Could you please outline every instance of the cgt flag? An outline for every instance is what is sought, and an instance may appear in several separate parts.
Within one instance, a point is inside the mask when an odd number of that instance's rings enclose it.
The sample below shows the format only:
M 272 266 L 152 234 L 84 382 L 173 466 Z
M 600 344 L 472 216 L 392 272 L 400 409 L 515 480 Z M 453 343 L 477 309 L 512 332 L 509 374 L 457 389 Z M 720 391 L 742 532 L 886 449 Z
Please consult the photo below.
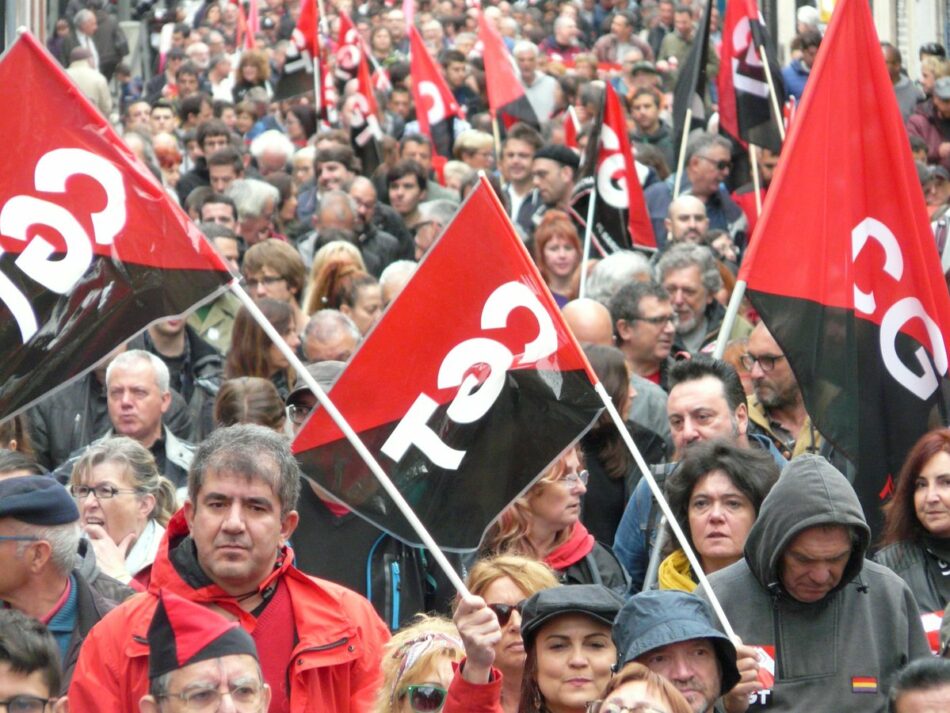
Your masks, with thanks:
M 592 190 L 595 201 L 591 239 L 594 249 L 600 257 L 619 250 L 634 247 L 656 250 L 655 237 L 645 204 L 643 193 L 626 128 L 626 121 L 620 101 L 610 84 L 605 83 L 606 89 L 601 114 L 594 123 L 573 195 L 572 206 L 575 213 L 586 218 Z
M 320 47 L 318 33 L 318 12 L 315 0 L 304 0 L 301 4 L 300 15 L 287 47 L 287 53 L 283 70 L 274 90 L 274 100 L 279 101 L 302 95 L 314 91 L 314 58 L 319 62 Z M 325 87 L 321 87 L 320 107 L 328 106 Z
M 454 139 L 454 119 L 460 115 L 460 108 L 432 58 L 427 51 L 418 30 L 414 26 L 409 28 L 411 55 L 412 94 L 416 109 L 416 114 L 421 132 L 432 140 L 438 154 L 447 158 L 451 158 Z
M 427 254 L 413 278 L 361 346 L 333 388 L 330 397 L 379 461 L 441 548 L 474 549 L 491 521 L 593 423 L 603 406 L 592 385 L 597 380 L 486 179 L 482 179 L 443 235 Z M 418 537 L 324 411 L 316 411 L 292 445 L 304 472 L 346 505 L 406 542 L 417 543 Z
M 0 132 L 16 150 L 0 171 L 0 420 L 91 368 L 114 348 L 158 318 L 184 313 L 196 303 L 211 298 L 232 279 L 225 263 L 86 98 L 80 92 L 41 45 L 25 32 L 0 62 L 0 103 L 18 109 L 0 115 Z
M 765 48 L 768 70 L 777 94 L 775 105 L 781 107 L 784 103 L 784 90 L 780 68 L 775 58 L 768 33 L 755 0 L 729 0 L 726 10 L 721 53 L 722 61 L 718 77 L 720 124 L 725 131 L 743 142 L 766 148 L 778 155 L 781 149 L 781 137 L 776 123 L 783 119 L 773 115 L 765 64 L 762 60 L 760 49 Z
M 485 70 L 485 80 L 491 114 L 502 122 L 506 128 L 520 121 L 540 129 L 540 121 L 528 99 L 509 53 L 500 35 L 493 25 L 491 20 L 485 17 L 483 12 L 479 11 L 478 28 L 478 36 L 483 46 L 483 58 Z
M 687 134 L 695 128 L 705 128 L 706 118 L 705 98 L 707 79 L 707 63 L 709 50 L 710 26 L 710 10 L 713 0 L 707 0 L 700 24 L 697 28 L 693 46 L 679 71 L 674 89 L 673 108 L 674 140 L 677 152 L 680 148 L 683 134 Z M 689 126 L 686 126 L 687 110 L 692 110 Z
M 927 429 L 948 422 L 944 396 L 947 385 L 950 302 L 906 135 L 867 3 L 862 0 L 841 0 L 836 8 L 797 115 L 739 278 L 747 281 L 749 297 L 783 349 L 801 387 L 807 410 L 823 435 L 848 456 L 857 469 L 855 485 L 871 527 L 879 532 L 881 505 L 910 447 Z M 826 131 L 831 125 L 849 127 L 843 134 Z M 860 74 L 865 79 L 857 84 L 849 79 Z

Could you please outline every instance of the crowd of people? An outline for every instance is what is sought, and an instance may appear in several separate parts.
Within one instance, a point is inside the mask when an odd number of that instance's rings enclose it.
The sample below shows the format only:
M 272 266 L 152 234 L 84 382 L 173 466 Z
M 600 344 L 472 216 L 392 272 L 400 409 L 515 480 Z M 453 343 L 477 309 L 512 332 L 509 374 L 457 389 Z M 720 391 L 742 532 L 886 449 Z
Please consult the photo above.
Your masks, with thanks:
M 114 7 L 100 0 L 69 0 L 46 45 L 53 55 L 228 263 L 269 323 L 327 391 L 485 174 L 667 500 L 684 540 L 678 540 L 621 435 L 606 414 L 497 517 L 475 553 L 447 555 L 468 590 L 460 595 L 426 549 L 405 544 L 344 507 L 297 466 L 290 444 L 316 406 L 316 396 L 254 316 L 232 294 L 152 324 L 87 373 L 0 426 L 0 705 L 15 713 L 73 712 L 271 711 L 582 713 L 735 713 L 748 710 L 931 711 L 950 710 L 950 621 L 940 622 L 950 597 L 950 428 L 930 431 L 911 450 L 886 509 L 884 533 L 872 533 L 851 483 L 858 475 L 813 425 L 794 373 L 767 325 L 746 305 L 731 330 L 723 359 L 711 358 L 743 255 L 780 155 L 762 147 L 755 154 L 760 185 L 751 183 L 747 154 L 712 121 L 686 142 L 680 193 L 673 190 L 672 88 L 696 40 L 703 4 L 655 0 L 573 0 L 468 4 L 459 0 L 416 1 L 412 20 L 464 114 L 451 123 L 450 156 L 422 129 L 412 100 L 407 16 L 393 3 L 323 3 L 321 31 L 343 110 L 357 89 L 336 44 L 341 11 L 351 16 L 372 71 L 379 107 L 379 166 L 366 166 L 347 111 L 316 110 L 313 93 L 277 99 L 302 5 L 294 0 L 258 0 L 254 9 L 216 0 L 151 7 L 142 27 L 155 50 L 149 77 L 131 71 Z M 658 251 L 583 255 L 584 219 L 571 206 L 581 155 L 566 144 L 566 123 L 576 114 L 584 148 L 608 82 L 622 101 Z M 881 44 L 940 249 L 945 247 L 950 184 L 950 66 L 942 45 L 921 46 L 920 78 L 909 78 L 894 44 Z M 482 12 L 508 47 L 539 125 L 491 121 L 478 27 Z M 780 78 L 790 98 L 805 92 L 824 30 L 817 8 L 804 6 Z M 708 67 L 710 108 L 715 109 L 721 26 L 713 5 Z M 435 302 L 418 327 L 439 329 Z

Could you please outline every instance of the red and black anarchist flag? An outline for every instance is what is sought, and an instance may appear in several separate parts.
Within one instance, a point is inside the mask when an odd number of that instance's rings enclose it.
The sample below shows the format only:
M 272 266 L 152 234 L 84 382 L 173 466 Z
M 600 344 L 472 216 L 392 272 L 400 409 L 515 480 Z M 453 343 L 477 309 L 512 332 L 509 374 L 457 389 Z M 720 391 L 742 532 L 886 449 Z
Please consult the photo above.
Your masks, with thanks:
M 460 115 L 460 106 L 449 89 L 439 69 L 429 54 L 417 29 L 412 25 L 409 29 L 410 38 L 412 91 L 416 115 L 421 132 L 432 140 L 438 154 L 451 159 L 454 140 L 454 119 Z
M 0 116 L 0 131 L 15 154 L 0 169 L 0 419 L 17 411 L 89 369 L 116 347 L 157 319 L 186 312 L 197 303 L 211 297 L 232 279 L 225 263 L 145 167 L 132 154 L 103 117 L 79 91 L 43 46 L 25 32 L 0 61 L 0 106 L 11 108 Z
M 606 90 L 599 115 L 593 124 L 572 197 L 572 207 L 575 213 L 587 219 L 590 196 L 593 190 L 595 202 L 591 240 L 593 257 L 602 257 L 618 250 L 637 247 L 655 250 L 656 244 L 626 128 L 626 119 L 619 99 L 609 83 L 605 83 Z
M 351 143 L 357 156 L 360 160 L 363 174 L 371 176 L 382 163 L 382 151 L 380 143 L 383 135 L 378 119 L 378 105 L 376 100 L 374 86 L 365 54 L 361 50 L 357 73 L 357 91 L 350 95 L 345 101 L 342 114 L 350 130 Z
M 486 18 L 483 12 L 479 11 L 479 19 L 478 36 L 483 46 L 483 57 L 485 76 L 489 105 L 492 116 L 497 117 L 506 128 L 518 122 L 523 122 L 540 129 L 540 121 L 526 95 L 510 54 L 503 40 L 490 19 Z
M 746 144 L 751 143 L 777 153 L 781 150 L 781 137 L 776 124 L 783 118 L 774 116 L 772 106 L 783 107 L 785 97 L 781 73 L 766 27 L 755 0 L 728 0 L 722 35 L 721 64 L 718 79 L 720 125 L 725 131 Z M 774 105 L 769 95 L 770 90 L 766 73 L 767 66 L 777 95 Z M 764 63 L 761 51 L 764 47 L 766 57 Z
M 330 398 L 367 445 L 441 548 L 474 549 L 491 521 L 595 421 L 603 405 L 593 389 L 595 377 L 487 180 L 483 178 L 437 243 L 428 252 L 415 275 L 359 349 L 331 391 Z M 304 472 L 352 509 L 406 542 L 417 543 L 418 537 L 326 413 L 318 409 L 292 445 Z
M 320 46 L 318 34 L 318 11 L 315 0 L 303 0 L 297 23 L 288 45 L 284 67 L 274 90 L 274 100 L 279 101 L 302 95 L 314 91 L 314 62 L 320 62 Z M 327 106 L 323 90 L 321 94 L 321 107 Z M 321 71 L 321 77 L 326 75 Z
M 880 524 L 880 507 L 911 445 L 928 429 L 947 422 L 944 395 L 947 385 L 950 302 L 904 128 L 867 3 L 862 0 L 841 0 L 835 9 L 768 196 L 739 277 L 747 281 L 749 297 L 783 349 L 801 388 L 807 409 L 819 429 L 857 468 L 856 488 L 872 528 Z M 842 132 L 828 132 L 828 126 L 842 127 Z
M 358 75 L 359 67 L 363 57 L 363 47 L 361 37 L 349 16 L 341 10 L 338 15 L 339 29 L 336 49 L 334 53 L 335 59 L 334 73 L 340 86 Z
M 710 10 L 713 0 L 707 0 L 700 24 L 696 31 L 693 45 L 679 72 L 674 89 L 673 112 L 674 138 L 676 149 L 679 152 L 684 132 L 688 133 L 696 128 L 704 128 L 707 120 L 705 102 L 710 31 Z M 686 126 L 687 109 L 692 111 L 689 126 Z

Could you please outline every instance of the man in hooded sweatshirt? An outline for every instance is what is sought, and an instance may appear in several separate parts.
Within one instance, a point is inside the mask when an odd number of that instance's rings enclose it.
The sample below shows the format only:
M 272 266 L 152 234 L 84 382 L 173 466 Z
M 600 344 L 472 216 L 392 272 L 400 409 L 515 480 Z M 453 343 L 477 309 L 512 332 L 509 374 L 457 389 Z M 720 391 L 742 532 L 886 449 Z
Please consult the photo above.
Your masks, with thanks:
M 864 559 L 871 534 L 854 490 L 844 476 L 819 455 L 801 455 L 790 462 L 764 502 L 747 539 L 742 560 L 710 576 L 711 585 L 734 628 L 745 644 L 760 647 L 762 668 L 775 672 L 763 675 L 765 694 L 758 696 L 750 711 L 763 704 L 773 711 L 833 711 L 837 713 L 886 711 L 887 689 L 894 674 L 909 661 L 931 655 L 914 598 L 906 584 L 886 568 Z

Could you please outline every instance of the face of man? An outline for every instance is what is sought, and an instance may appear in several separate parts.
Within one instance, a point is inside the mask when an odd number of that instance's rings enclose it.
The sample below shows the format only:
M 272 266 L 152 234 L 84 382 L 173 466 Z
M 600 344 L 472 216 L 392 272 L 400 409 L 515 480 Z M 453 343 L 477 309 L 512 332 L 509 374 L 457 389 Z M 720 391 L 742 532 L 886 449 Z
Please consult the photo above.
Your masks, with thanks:
M 534 188 L 538 189 L 539 197 L 545 205 L 556 206 L 566 201 L 572 188 L 572 173 L 570 168 L 551 159 L 543 158 L 537 158 L 532 161 L 532 176 Z
M 785 590 L 796 600 L 806 603 L 813 603 L 821 600 L 839 584 L 852 552 L 851 535 L 846 527 L 837 525 L 829 527 L 818 526 L 805 529 L 794 538 L 782 554 L 779 569 L 779 576 Z
M 226 697 L 221 696 L 219 706 L 212 707 L 214 711 L 237 710 L 258 713 L 266 711 L 269 705 L 271 694 L 270 688 L 264 683 L 257 659 L 247 654 L 235 654 L 198 662 L 174 671 L 169 675 L 168 690 L 172 695 L 156 703 L 150 695 L 141 704 L 141 713 L 180 713 L 191 710 L 182 698 L 196 696 L 200 699 L 210 697 L 215 690 L 220 694 L 231 693 Z
M 639 318 L 618 324 L 618 332 L 623 343 L 623 350 L 636 365 L 650 367 L 646 375 L 654 373 L 662 362 L 669 357 L 675 333 L 674 321 L 675 315 L 669 300 L 662 300 L 650 295 L 642 297 L 638 306 Z M 662 320 L 658 325 L 656 320 Z
M 422 166 L 427 176 L 431 169 L 431 148 L 429 144 L 425 142 L 420 142 L 408 141 L 402 148 L 400 155 L 400 159 L 405 159 L 414 160 Z
M 797 381 L 788 362 L 774 338 L 764 325 L 760 323 L 750 334 L 747 350 L 748 355 L 755 360 L 750 371 L 753 386 L 756 396 L 766 409 L 775 409 L 793 406 L 800 402 L 800 394 Z M 775 362 L 767 371 L 763 366 L 763 362 Z
M 669 217 L 664 221 L 672 242 L 692 243 L 699 244 L 708 229 L 709 223 L 705 206 L 701 201 L 692 196 L 683 196 L 671 203 L 669 210 Z
M 303 349 L 308 361 L 312 363 L 324 361 L 347 361 L 356 348 L 358 340 L 346 329 L 340 329 L 331 337 L 323 341 L 317 340 L 313 335 L 305 334 Z
M 940 98 L 934 94 L 932 98 L 935 109 L 940 118 L 945 119 L 950 118 L 950 100 L 945 100 Z
M 746 433 L 748 420 L 746 404 L 740 404 L 736 411 L 732 412 L 726 399 L 722 382 L 711 375 L 678 384 L 671 389 L 667 404 L 668 419 L 671 427 L 671 434 L 676 453 L 681 457 L 686 448 L 693 443 L 721 438 L 733 443 Z
M 701 198 L 705 198 L 716 192 L 721 184 L 729 175 L 731 158 L 729 150 L 723 146 L 713 145 L 704 149 L 690 159 L 689 176 L 691 183 L 691 193 Z
M 275 268 L 265 265 L 261 270 L 254 272 L 245 271 L 244 276 L 248 291 L 257 299 L 265 297 L 288 303 L 294 303 L 297 287 L 291 287 L 285 277 L 281 276 Z
M 344 184 L 354 176 L 345 165 L 336 161 L 325 161 L 319 164 L 317 181 L 321 192 L 326 192 L 336 190 L 340 190 Z
M 415 253 L 415 260 L 419 261 L 431 246 L 435 239 L 441 231 L 443 227 L 438 223 L 431 220 L 417 226 L 414 237 Z
M 572 45 L 578 34 L 577 23 L 572 19 L 568 20 L 563 20 L 555 26 L 555 38 L 558 43 L 562 45 Z
M 224 135 L 214 135 L 210 136 L 206 136 L 201 147 L 204 156 L 209 157 L 216 152 L 230 146 L 230 140 L 228 136 Z
M 238 241 L 229 237 L 217 237 L 213 239 L 214 245 L 225 259 L 230 269 L 236 274 L 240 274 L 239 259 L 240 258 Z
M 400 42 L 405 35 L 405 14 L 400 10 L 392 10 L 387 14 L 386 21 L 386 26 L 393 38 L 393 42 Z
M 757 161 L 761 182 L 764 187 L 770 184 L 779 160 L 779 156 L 768 149 L 762 148 L 757 148 Z
M 703 286 L 699 265 L 691 265 L 679 269 L 671 269 L 664 276 L 662 282 L 663 287 L 669 292 L 672 305 L 678 319 L 677 332 L 689 334 L 703 321 L 704 311 L 713 298 Z
M 615 15 L 610 24 L 610 32 L 622 42 L 628 42 L 632 29 L 628 24 L 625 18 L 620 15 Z
M 197 93 L 199 89 L 199 83 L 198 78 L 196 75 L 189 73 L 182 73 L 177 78 L 177 82 L 179 94 L 180 97 L 186 97 Z
M 711 710 L 719 696 L 721 685 L 720 667 L 713 644 L 707 639 L 696 639 L 675 643 L 655 649 L 639 657 L 637 661 L 671 682 L 683 694 L 694 713 L 705 713 Z
M 508 139 L 505 144 L 502 152 L 501 171 L 505 180 L 518 185 L 528 183 L 531 179 L 531 167 L 534 150 L 531 145 L 526 142 L 515 139 Z
M 230 164 L 214 165 L 208 167 L 209 177 L 211 187 L 215 193 L 225 193 L 230 186 L 238 177 L 234 164 Z
M 159 106 L 152 109 L 150 115 L 151 130 L 153 134 L 164 132 L 172 132 L 176 124 L 176 118 L 172 109 L 168 107 L 163 107 Z
M 672 25 L 674 18 L 674 11 L 675 5 L 672 3 L 660 3 L 658 7 L 658 15 L 660 23 L 666 27 L 670 27 Z
M 90 36 L 94 34 L 98 28 L 98 22 L 96 16 L 93 14 L 86 19 L 78 28 L 81 33 Z
M 169 407 L 171 400 L 170 392 L 162 393 L 159 389 L 151 363 L 144 359 L 134 361 L 127 365 L 113 368 L 107 386 L 108 411 L 115 433 L 133 438 L 149 448 L 161 434 L 162 424 L 162 416 Z
M 950 702 L 950 684 L 945 683 L 942 685 L 930 686 L 920 689 L 903 692 L 898 696 L 895 707 L 896 713 L 940 713 L 945 710 Z
M 375 188 L 367 181 L 354 181 L 350 189 L 350 195 L 356 204 L 358 219 L 362 231 L 371 224 L 374 215 L 377 196 Z
M 239 231 L 248 247 L 267 238 L 271 229 L 273 224 L 274 206 L 274 201 L 270 199 L 265 202 L 260 216 L 249 216 L 239 222 Z
M 229 204 L 219 203 L 206 203 L 201 208 L 200 218 L 202 222 L 213 222 L 226 227 L 233 231 L 236 227 L 236 217 L 233 209 Z
M 389 187 L 389 196 L 391 205 L 401 216 L 406 217 L 413 213 L 418 205 L 423 199 L 425 192 L 418 184 L 416 175 L 409 174 L 390 182 Z
M 659 108 L 655 97 L 647 94 L 636 97 L 633 101 L 632 106 L 632 117 L 638 128 L 641 133 L 650 134 L 655 133 L 659 126 Z
M 126 128 L 131 129 L 138 129 L 148 132 L 150 125 L 150 107 L 147 102 L 142 101 L 133 103 L 129 108 L 127 119 Z
M 280 548 L 292 534 L 298 522 L 296 510 L 282 514 L 280 503 L 270 484 L 277 481 L 277 466 L 261 458 L 263 466 L 272 470 L 266 475 L 249 479 L 242 473 L 212 470 L 205 473 L 204 482 L 196 497 L 196 502 L 186 501 L 184 513 L 195 545 L 200 566 L 211 579 L 229 594 L 236 595 L 256 590 L 259 584 L 272 572 Z
M 401 91 L 393 91 L 389 99 L 388 108 L 391 113 L 405 119 L 409 116 L 411 105 L 410 96 L 407 92 Z
M 7 702 L 7 710 L 13 711 L 13 707 L 9 702 L 17 696 L 31 697 L 45 701 L 51 698 L 55 699 L 57 692 L 49 690 L 43 670 L 37 670 L 27 674 L 21 671 L 13 671 L 9 661 L 2 661 L 0 665 L 0 700 Z M 40 710 L 44 713 L 49 710 L 56 712 L 66 710 L 64 698 L 50 709 L 44 705 Z
M 691 13 L 687 12 L 675 12 L 673 23 L 675 32 L 681 36 L 684 40 L 688 41 L 691 39 L 693 31 L 693 22 Z
M 810 69 L 813 65 L 817 56 L 819 47 L 806 47 L 808 48 L 803 48 L 801 58 L 802 64 L 806 67 Z
M 454 61 L 447 64 L 446 71 L 446 78 L 451 88 L 455 89 L 459 87 L 464 83 L 467 73 L 467 63 Z
M 523 81 L 527 84 L 533 83 L 537 66 L 537 56 L 532 50 L 524 49 L 515 54 L 515 58 Z

